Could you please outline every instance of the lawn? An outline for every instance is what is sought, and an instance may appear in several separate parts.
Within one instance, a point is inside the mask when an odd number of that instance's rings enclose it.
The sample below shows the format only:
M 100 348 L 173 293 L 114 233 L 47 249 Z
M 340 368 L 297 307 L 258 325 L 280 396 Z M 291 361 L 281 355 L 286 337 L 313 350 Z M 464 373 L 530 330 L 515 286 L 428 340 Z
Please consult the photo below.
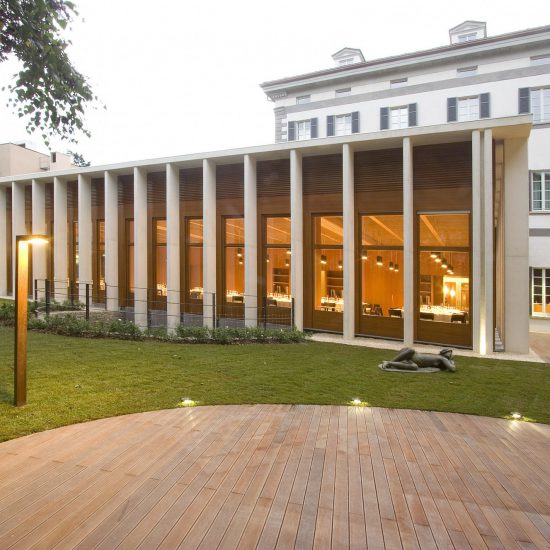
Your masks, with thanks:
M 182 397 L 189 397 L 203 404 L 272 403 L 345 404 L 357 396 L 373 406 L 435 410 L 504 417 L 516 410 L 536 422 L 550 423 L 550 369 L 549 365 L 457 357 L 457 373 L 418 374 L 381 372 L 377 367 L 378 363 L 393 356 L 393 351 L 310 342 L 303 344 L 222 346 L 84 339 L 29 332 L 28 405 L 19 409 L 12 407 L 13 375 L 13 330 L 0 327 L 0 441 L 67 424 L 128 413 L 176 407 Z

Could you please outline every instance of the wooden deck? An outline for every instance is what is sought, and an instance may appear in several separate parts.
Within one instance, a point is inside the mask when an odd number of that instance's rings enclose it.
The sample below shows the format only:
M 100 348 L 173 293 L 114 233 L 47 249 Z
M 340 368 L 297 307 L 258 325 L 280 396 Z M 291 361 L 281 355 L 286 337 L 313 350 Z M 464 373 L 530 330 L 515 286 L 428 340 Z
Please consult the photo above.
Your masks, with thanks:
M 0 444 L 0 548 L 167 549 L 266 548 L 423 548 L 550 548 L 550 426 L 452 414 L 372 408 L 317 406 L 257 405 L 188 408 L 131 415 L 65 427 Z

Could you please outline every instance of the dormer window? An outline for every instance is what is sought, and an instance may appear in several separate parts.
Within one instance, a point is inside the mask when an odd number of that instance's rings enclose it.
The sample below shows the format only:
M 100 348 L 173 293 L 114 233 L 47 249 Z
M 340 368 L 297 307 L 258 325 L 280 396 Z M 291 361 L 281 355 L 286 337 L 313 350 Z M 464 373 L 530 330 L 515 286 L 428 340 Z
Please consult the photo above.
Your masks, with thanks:
M 351 57 L 348 58 L 340 59 L 338 62 L 339 65 L 349 65 L 353 63 L 354 63 L 354 59 Z
M 297 96 L 296 100 L 296 104 L 305 104 L 310 103 L 311 99 L 311 96 L 309 95 L 304 95 L 302 96 Z
M 335 97 L 343 97 L 351 95 L 351 88 L 342 88 L 344 89 L 339 89 L 335 91 Z
M 468 20 L 449 30 L 450 42 L 452 44 L 460 44 L 469 42 L 480 39 L 486 38 L 486 22 Z
M 469 33 L 458 35 L 458 42 L 460 43 L 472 41 L 477 39 L 477 33 L 475 32 L 471 32 L 473 33 Z
M 398 88 L 406 86 L 408 82 L 408 78 L 397 78 L 399 79 L 394 79 L 390 81 L 390 88 Z
M 353 65 L 354 64 L 364 62 L 365 60 L 362 53 L 360 49 L 346 47 L 333 54 L 332 57 L 336 65 L 340 67 L 343 66 Z
M 469 66 L 471 67 L 466 67 L 458 68 L 457 71 L 457 77 L 464 77 L 477 75 L 478 70 L 478 66 Z

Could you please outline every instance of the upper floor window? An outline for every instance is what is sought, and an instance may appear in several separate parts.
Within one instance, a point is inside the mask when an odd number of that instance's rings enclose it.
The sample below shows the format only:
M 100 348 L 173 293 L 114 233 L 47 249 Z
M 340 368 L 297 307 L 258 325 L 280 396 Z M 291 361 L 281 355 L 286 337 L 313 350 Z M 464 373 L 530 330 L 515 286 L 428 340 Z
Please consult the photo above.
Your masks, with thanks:
M 390 129 L 398 129 L 412 127 L 417 125 L 417 103 L 394 107 L 382 107 L 380 110 L 380 126 L 381 130 Z
M 543 87 L 534 89 L 526 88 L 519 88 L 519 113 L 533 113 L 533 123 L 539 123 L 550 122 L 550 87 Z
M 339 89 L 335 91 L 335 96 L 338 97 L 343 97 L 351 95 L 351 88 L 342 88 L 344 89 Z
M 341 115 L 331 115 L 327 116 L 327 136 L 341 136 L 348 135 L 359 132 L 359 111 Z
M 545 54 L 541 55 L 533 56 L 530 59 L 530 64 L 533 65 L 537 65 L 550 64 L 550 54 Z
M 476 66 L 471 66 L 469 67 L 462 67 L 457 69 L 457 77 L 464 77 L 477 75 L 478 71 L 478 67 Z
M 304 95 L 302 96 L 297 96 L 296 100 L 296 104 L 305 104 L 310 103 L 311 99 L 311 96 L 309 95 Z
M 458 42 L 461 43 L 468 42 L 474 40 L 476 40 L 477 36 L 477 32 L 470 32 L 472 33 L 467 33 L 459 35 L 458 38 Z
M 306 140 L 318 137 L 317 126 L 317 118 L 310 119 L 299 121 L 288 121 L 288 141 L 301 140 Z
M 400 79 L 395 79 L 390 81 L 390 88 L 398 88 L 406 86 L 408 82 L 408 78 L 398 78 Z
M 456 98 L 447 98 L 447 121 L 450 122 L 460 121 L 461 122 L 475 120 L 482 118 L 490 118 L 490 97 L 489 93 L 483 93 L 478 95 Z
M 531 179 L 531 211 L 537 212 L 538 211 L 546 211 L 550 212 L 550 172 L 533 172 Z

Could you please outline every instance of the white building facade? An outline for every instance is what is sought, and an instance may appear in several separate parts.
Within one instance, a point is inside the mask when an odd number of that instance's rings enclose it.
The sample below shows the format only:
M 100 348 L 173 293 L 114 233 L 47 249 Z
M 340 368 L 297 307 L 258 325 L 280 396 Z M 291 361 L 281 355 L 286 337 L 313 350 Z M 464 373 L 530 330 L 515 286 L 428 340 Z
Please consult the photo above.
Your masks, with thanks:
M 366 62 L 360 50 L 345 47 L 334 55 L 335 68 L 264 83 L 261 87 L 275 106 L 275 137 L 278 142 L 387 131 L 391 129 L 429 126 L 533 113 L 533 128 L 528 145 L 529 195 L 524 199 L 530 202 L 529 229 L 530 301 L 531 327 L 534 331 L 550 332 L 550 26 L 543 27 L 487 38 L 485 22 L 467 21 L 450 30 L 450 46 Z

